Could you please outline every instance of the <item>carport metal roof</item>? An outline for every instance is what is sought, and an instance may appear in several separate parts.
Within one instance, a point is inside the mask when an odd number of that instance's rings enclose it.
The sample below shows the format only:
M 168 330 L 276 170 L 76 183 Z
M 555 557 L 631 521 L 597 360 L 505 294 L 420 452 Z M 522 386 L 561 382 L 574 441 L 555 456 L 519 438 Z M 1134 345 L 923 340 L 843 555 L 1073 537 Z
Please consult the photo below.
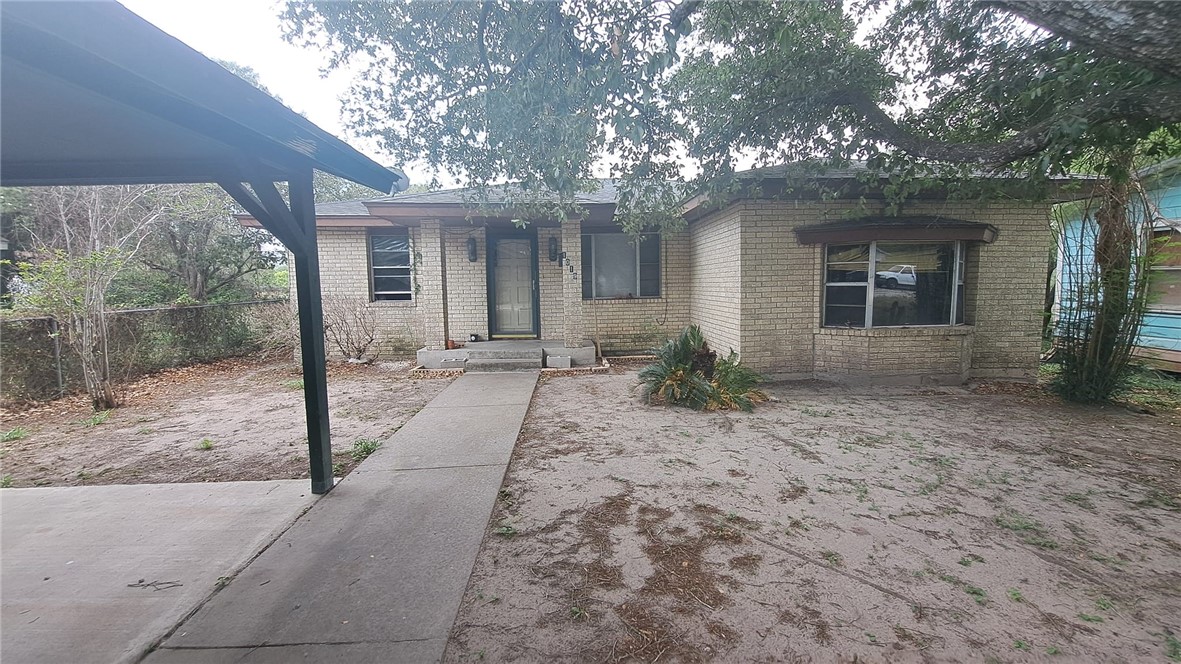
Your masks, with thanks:
M 18 186 L 217 182 L 294 253 L 313 492 L 324 493 L 332 487 L 322 321 L 311 174 L 315 168 L 391 194 L 407 187 L 404 174 L 383 167 L 235 75 L 111 0 L 96 2 L 0 2 L 0 185 Z M 283 200 L 273 183 L 289 182 L 290 206 Z

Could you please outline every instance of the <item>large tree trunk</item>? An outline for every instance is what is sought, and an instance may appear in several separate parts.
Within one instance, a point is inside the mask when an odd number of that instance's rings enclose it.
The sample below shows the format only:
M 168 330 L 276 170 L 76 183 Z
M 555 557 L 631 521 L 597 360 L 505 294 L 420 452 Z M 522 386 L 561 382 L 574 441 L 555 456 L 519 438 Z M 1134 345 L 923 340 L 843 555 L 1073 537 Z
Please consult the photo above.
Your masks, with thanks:
M 1181 79 L 1181 3 L 1174 0 L 1101 1 L 1027 0 L 993 0 L 990 4 L 1022 17 L 1056 35 L 1112 57 L 1141 65 L 1165 76 Z

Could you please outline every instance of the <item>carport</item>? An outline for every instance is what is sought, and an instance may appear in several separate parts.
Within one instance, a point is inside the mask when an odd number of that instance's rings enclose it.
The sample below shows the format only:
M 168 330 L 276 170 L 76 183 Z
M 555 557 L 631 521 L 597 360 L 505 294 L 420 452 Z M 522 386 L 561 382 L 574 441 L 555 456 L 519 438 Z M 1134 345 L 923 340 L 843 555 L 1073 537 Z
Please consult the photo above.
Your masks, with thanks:
M 110 0 L 99 2 L 3 2 L 0 7 L 0 183 L 5 186 L 90 185 L 168 183 L 217 183 L 294 254 L 312 491 L 321 495 L 333 488 L 321 298 L 312 181 L 314 168 L 388 193 L 404 190 L 408 183 L 402 172 L 384 168 L 227 70 Z M 288 182 L 289 205 L 275 183 Z

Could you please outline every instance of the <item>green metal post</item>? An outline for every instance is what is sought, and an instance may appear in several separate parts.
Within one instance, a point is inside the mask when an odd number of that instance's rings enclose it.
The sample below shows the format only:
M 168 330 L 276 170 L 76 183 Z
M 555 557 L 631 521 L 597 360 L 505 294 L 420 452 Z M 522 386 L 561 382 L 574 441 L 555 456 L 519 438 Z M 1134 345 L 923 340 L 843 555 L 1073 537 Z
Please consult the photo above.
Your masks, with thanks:
M 331 490 L 334 484 L 330 436 L 327 385 L 326 380 L 323 313 L 319 271 L 311 170 L 289 182 L 291 211 L 304 236 L 301 248 L 295 255 L 295 268 L 302 363 L 312 491 L 316 494 L 324 494 Z

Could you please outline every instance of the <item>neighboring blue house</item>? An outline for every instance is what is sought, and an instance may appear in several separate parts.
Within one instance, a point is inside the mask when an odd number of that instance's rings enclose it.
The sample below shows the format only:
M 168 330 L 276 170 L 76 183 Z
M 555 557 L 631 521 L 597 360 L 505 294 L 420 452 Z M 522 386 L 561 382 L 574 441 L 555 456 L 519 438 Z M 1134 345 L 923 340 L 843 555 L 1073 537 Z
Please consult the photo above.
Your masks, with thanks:
M 1149 287 L 1150 302 L 1140 330 L 1135 354 L 1147 363 L 1168 371 L 1181 372 L 1181 157 L 1171 159 L 1143 170 L 1139 174 L 1147 194 L 1147 212 L 1142 204 L 1135 207 L 1139 218 L 1153 226 L 1144 229 L 1143 238 L 1152 238 L 1152 248 L 1155 253 Z M 1055 313 L 1070 307 L 1082 276 L 1092 270 L 1095 229 L 1092 221 L 1084 223 L 1082 210 L 1067 207 L 1068 212 L 1059 243 L 1059 253 Z

